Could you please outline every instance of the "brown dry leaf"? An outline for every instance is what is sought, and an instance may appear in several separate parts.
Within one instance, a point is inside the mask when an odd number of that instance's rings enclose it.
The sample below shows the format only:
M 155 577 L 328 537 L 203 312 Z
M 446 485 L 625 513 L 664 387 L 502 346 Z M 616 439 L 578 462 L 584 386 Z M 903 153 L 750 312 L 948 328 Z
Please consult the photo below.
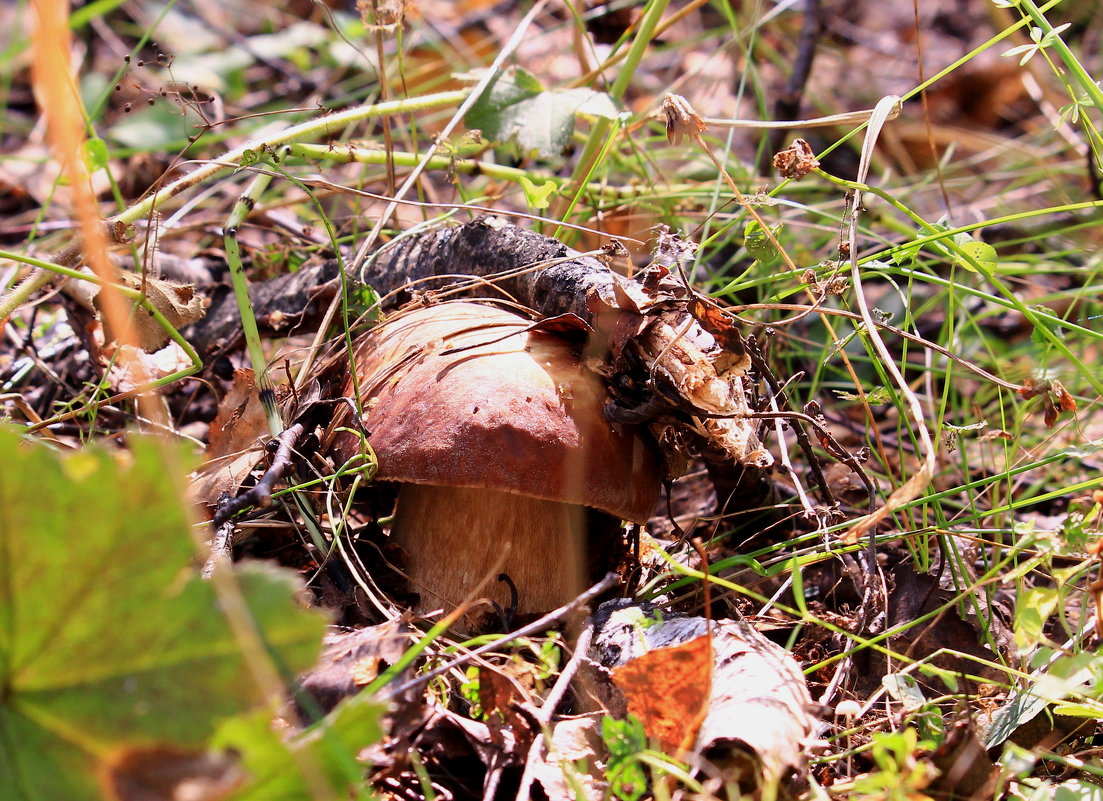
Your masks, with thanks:
M 739 368 L 729 368 L 747 370 L 750 361 L 745 357 L 746 351 L 738 328 L 733 321 L 719 306 L 699 295 L 688 307 L 691 314 L 715 339 L 718 344 L 728 353 L 738 356 Z
M 518 711 L 518 704 L 524 700 L 513 681 L 497 668 L 483 665 L 479 669 L 479 691 L 480 703 L 486 716 L 492 738 L 497 742 L 506 742 L 502 729 L 507 728 L 511 731 L 513 743 L 519 752 L 510 756 L 518 756 L 525 751 L 537 733 L 529 719 Z
M 1000 771 L 995 765 L 978 736 L 975 722 L 968 717 L 954 722 L 948 729 L 945 739 L 930 756 L 931 762 L 939 769 L 939 774 L 926 789 L 934 796 L 975 801 L 993 797 L 994 786 L 999 777 Z
M 660 742 L 665 752 L 674 753 L 692 746 L 703 722 L 711 690 L 712 662 L 711 637 L 702 636 L 676 646 L 657 649 L 613 670 L 613 682 L 626 698 L 630 712 L 640 720 L 649 737 Z
M 206 454 L 207 461 L 197 472 L 189 490 L 193 500 L 214 506 L 221 492 L 235 492 L 258 461 L 262 445 L 268 434 L 268 421 L 256 390 L 254 372 L 247 368 L 238 368 L 234 372 L 231 389 L 221 401 L 218 412 L 209 429 L 209 443 Z
M 255 445 L 268 431 L 267 419 L 256 389 L 254 371 L 248 368 L 234 369 L 231 388 L 221 401 L 218 412 L 210 427 L 207 457 L 214 458 L 238 453 Z
M 399 619 L 386 623 L 346 632 L 335 632 L 326 636 L 324 650 L 315 666 L 300 678 L 299 687 L 301 694 L 296 696 L 297 703 L 302 703 L 302 696 L 308 696 L 317 708 L 325 712 L 332 710 L 341 700 L 354 695 L 376 678 L 385 668 L 397 663 L 406 649 L 412 629 Z M 303 719 L 308 718 L 300 708 Z
M 148 300 L 177 331 L 183 326 L 196 321 L 203 317 L 205 313 L 201 297 L 196 295 L 192 286 L 146 277 L 144 287 Z M 148 311 L 139 310 L 132 319 L 138 344 L 147 352 L 159 351 L 170 339 L 169 334 Z M 120 272 L 122 283 L 138 291 L 143 288 L 142 276 L 128 272 Z M 106 319 L 102 317 L 106 342 L 114 341 L 115 335 L 110 331 Z M 99 308 L 99 293 L 93 303 Z
M 130 392 L 149 382 L 154 381 L 185 369 L 191 365 L 192 361 L 177 343 L 173 342 L 155 352 L 147 352 L 132 346 L 122 346 L 118 351 L 118 357 L 114 359 L 108 373 L 109 384 L 118 392 Z
M 645 608 L 623 601 L 605 603 L 595 617 L 607 616 L 595 638 L 592 654 L 599 665 L 613 669 L 612 685 L 603 672 L 593 675 L 590 689 L 612 715 L 622 716 L 627 709 L 637 713 L 620 684 L 620 666 L 638 662 L 645 670 L 637 672 L 640 684 L 649 690 L 645 702 L 672 709 L 680 686 L 660 686 L 647 678 L 659 672 L 649 668 L 647 657 L 655 657 L 672 646 L 691 644 L 691 670 L 682 673 L 686 684 L 697 683 L 696 690 L 706 687 L 699 730 L 690 746 L 743 788 L 776 784 L 793 771 L 802 769 L 806 762 L 806 744 L 811 740 L 815 722 L 808 711 L 812 704 L 803 672 L 791 655 L 743 621 L 707 621 L 702 618 L 669 618 L 657 623 L 648 620 Z M 707 632 L 711 632 L 711 652 L 704 667 L 698 661 Z M 707 670 L 711 673 L 709 685 L 703 685 L 700 674 Z M 669 677 L 676 679 L 672 670 L 665 670 Z
M 697 138 L 707 127 L 700 117 L 685 98 L 679 95 L 669 93 L 664 97 L 662 108 L 665 119 L 667 139 L 670 144 L 679 145 L 686 136 Z
M 126 751 L 113 758 L 101 777 L 105 797 L 114 801 L 177 801 L 184 798 L 196 801 L 218 801 L 230 797 L 247 777 L 237 758 L 227 754 L 180 749 L 173 746 L 150 746 Z
M 799 180 L 819 167 L 820 163 L 816 158 L 813 150 L 807 141 L 801 138 L 796 138 L 790 147 L 775 154 L 773 161 L 773 165 L 781 177 L 787 179 Z

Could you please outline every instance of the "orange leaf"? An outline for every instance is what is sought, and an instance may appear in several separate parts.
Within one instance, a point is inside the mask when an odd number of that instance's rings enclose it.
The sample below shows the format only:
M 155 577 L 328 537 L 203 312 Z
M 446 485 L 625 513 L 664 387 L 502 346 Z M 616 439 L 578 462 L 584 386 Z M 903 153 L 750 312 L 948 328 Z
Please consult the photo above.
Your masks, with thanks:
M 745 349 L 738 328 L 730 317 L 726 315 L 720 307 L 701 298 L 697 297 L 689 306 L 689 312 L 707 332 L 711 333 L 719 345 L 729 352 L 739 355 L 744 355 Z
M 665 751 L 674 753 L 692 746 L 706 713 L 711 690 L 712 658 L 711 638 L 703 636 L 676 646 L 658 649 L 613 670 L 613 681 L 626 698 L 629 711 L 639 719 L 649 737 L 659 742 Z

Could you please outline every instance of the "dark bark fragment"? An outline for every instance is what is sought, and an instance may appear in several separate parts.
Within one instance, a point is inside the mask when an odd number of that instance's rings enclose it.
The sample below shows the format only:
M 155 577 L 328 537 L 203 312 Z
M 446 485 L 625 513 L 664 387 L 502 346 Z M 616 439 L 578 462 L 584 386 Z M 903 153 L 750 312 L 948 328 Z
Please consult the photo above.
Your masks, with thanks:
M 362 278 L 382 296 L 417 282 L 417 289 L 442 289 L 441 283 L 423 283 L 426 278 L 459 274 L 490 278 L 500 273 L 515 273 L 523 268 L 549 261 L 566 260 L 510 277 L 494 280 L 494 286 L 545 317 L 573 313 L 591 325 L 595 324 L 596 300 L 606 308 L 618 308 L 618 276 L 596 258 L 581 255 L 555 240 L 507 223 L 502 218 L 483 217 L 459 227 L 439 229 L 421 236 L 400 241 L 392 248 L 385 248 Z M 483 283 L 463 294 L 484 297 L 496 294 Z M 409 292 L 398 295 L 399 302 L 410 300 Z M 453 276 L 447 283 L 459 283 Z

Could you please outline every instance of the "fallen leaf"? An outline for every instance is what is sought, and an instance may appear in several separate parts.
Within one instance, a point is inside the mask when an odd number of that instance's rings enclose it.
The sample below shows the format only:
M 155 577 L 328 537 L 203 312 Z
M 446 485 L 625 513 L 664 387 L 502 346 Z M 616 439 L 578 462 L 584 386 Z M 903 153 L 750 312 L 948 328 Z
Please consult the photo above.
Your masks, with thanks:
M 205 464 L 197 471 L 189 489 L 190 496 L 198 502 L 214 505 L 222 492 L 236 493 L 242 482 L 259 461 L 264 442 L 269 436 L 268 422 L 255 385 L 255 377 L 252 369 L 240 368 L 234 371 L 231 387 L 220 403 L 216 416 L 209 429 L 209 441 Z
M 171 342 L 166 346 L 155 352 L 148 352 L 132 346 L 123 346 L 118 349 L 119 357 L 113 360 L 108 373 L 108 379 L 114 391 L 123 392 L 132 391 L 145 384 L 162 378 L 185 369 L 191 365 L 192 361 L 177 343 Z
M 148 301 L 176 329 L 200 319 L 205 313 L 201 297 L 196 295 L 192 286 L 149 277 L 144 280 L 140 275 L 124 271 L 119 273 L 123 284 L 137 290 L 144 289 Z M 147 352 L 151 353 L 161 349 L 170 339 L 168 331 L 146 310 L 140 310 L 131 317 L 137 339 L 137 344 Z M 110 330 L 106 317 L 102 316 L 105 340 L 111 343 L 116 335 Z M 99 308 L 99 292 L 93 302 Z
M 695 706 L 702 719 L 691 747 L 749 793 L 755 787 L 775 786 L 794 770 L 802 770 L 816 723 L 809 712 L 812 703 L 802 670 L 790 654 L 766 638 L 746 621 L 708 621 L 703 618 L 666 617 L 657 623 L 646 608 L 623 600 L 604 603 L 594 616 L 602 621 L 591 650 L 595 663 L 612 671 L 611 685 L 604 670 L 592 678 L 591 691 L 612 715 L 623 716 L 628 710 L 640 717 L 647 733 L 651 733 L 631 697 L 621 686 L 620 666 L 638 663 L 641 669 L 629 674 L 642 689 L 648 715 L 652 706 L 670 712 L 680 708 L 682 718 L 688 718 Z M 690 646 L 689 659 L 671 660 L 661 652 L 676 650 L 676 646 Z M 692 687 L 696 698 L 679 701 L 679 692 L 684 684 Z M 684 660 L 686 669 L 679 672 L 675 664 Z M 707 635 L 711 633 L 711 647 L 707 647 Z
M 135 438 L 125 461 L 105 449 L 91 447 L 63 455 L 25 441 L 15 432 L 0 428 L 0 550 L 19 557 L 0 560 L 0 752 L 1 797 L 8 801 L 90 801 L 103 798 L 101 779 L 122 754 L 168 742 L 180 749 L 201 750 L 218 723 L 267 700 L 214 587 L 195 574 L 191 515 L 180 498 L 173 466 L 179 456 L 167 457 L 153 440 Z M 247 619 L 261 632 L 274 660 L 289 671 L 301 670 L 316 658 L 326 622 L 323 615 L 302 609 L 298 577 L 267 564 L 233 566 Z
M 666 752 L 674 753 L 692 746 L 705 716 L 711 688 L 712 654 L 710 637 L 703 636 L 676 646 L 657 649 L 613 670 L 613 682 L 624 695 L 630 712 L 641 721 L 649 737 L 659 741 Z
M 690 312 L 706 331 L 713 335 L 717 342 L 724 350 L 741 356 L 746 352 L 737 326 L 733 322 L 719 307 L 699 297 L 689 307 Z
M 820 166 L 812 148 L 806 140 L 797 137 L 790 147 L 775 154 L 773 161 L 773 165 L 781 177 L 787 179 L 798 180 L 806 176 Z
M 130 749 L 116 756 L 101 775 L 106 797 L 115 801 L 177 801 L 185 798 L 189 801 L 220 801 L 230 796 L 246 777 L 236 758 L 228 752 L 208 752 L 165 745 Z

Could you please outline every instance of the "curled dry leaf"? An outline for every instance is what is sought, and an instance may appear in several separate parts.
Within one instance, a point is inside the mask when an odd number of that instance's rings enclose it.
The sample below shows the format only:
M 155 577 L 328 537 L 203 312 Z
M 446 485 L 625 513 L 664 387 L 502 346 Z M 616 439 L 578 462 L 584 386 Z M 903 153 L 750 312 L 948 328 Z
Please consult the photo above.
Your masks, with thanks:
M 205 313 L 201 297 L 196 294 L 192 286 L 149 277 L 144 282 L 141 276 L 128 272 L 120 272 L 124 284 L 136 290 L 144 289 L 148 300 L 177 331 L 183 326 L 199 320 Z M 161 349 L 170 339 L 169 332 L 147 311 L 140 310 L 132 318 L 137 344 L 144 350 L 151 353 Z M 113 342 L 117 335 L 110 330 L 106 318 L 101 315 L 106 342 Z M 98 292 L 92 302 L 99 311 L 100 296 Z
M 693 109 L 685 98 L 679 95 L 668 93 L 664 98 L 662 108 L 664 115 L 668 143 L 676 145 L 680 144 L 686 135 L 693 139 L 708 128 L 701 118 Z
M 626 698 L 629 712 L 639 718 L 649 737 L 659 741 L 665 752 L 676 753 L 690 746 L 696 739 L 707 709 L 712 677 L 712 659 L 711 638 L 707 635 L 676 645 L 651 651 L 613 670 L 613 682 Z

